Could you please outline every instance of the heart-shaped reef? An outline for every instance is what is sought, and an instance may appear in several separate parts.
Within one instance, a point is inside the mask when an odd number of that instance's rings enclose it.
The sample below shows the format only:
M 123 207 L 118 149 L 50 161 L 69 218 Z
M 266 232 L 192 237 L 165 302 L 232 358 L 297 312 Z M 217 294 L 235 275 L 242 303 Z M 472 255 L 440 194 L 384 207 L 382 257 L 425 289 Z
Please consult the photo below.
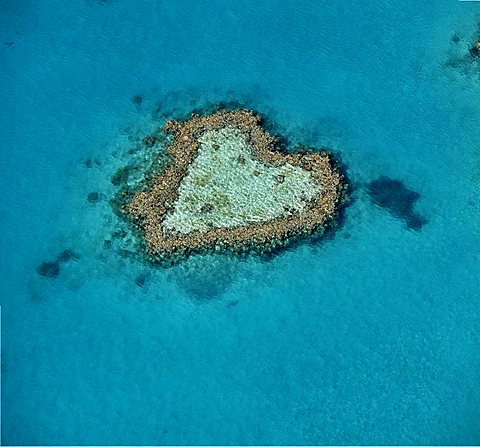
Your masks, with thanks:
M 153 260 L 162 260 L 174 255 L 183 256 L 193 252 L 222 248 L 240 252 L 250 250 L 268 251 L 283 246 L 296 237 L 321 231 L 333 221 L 344 195 L 347 184 L 328 151 L 315 152 L 311 150 L 300 153 L 285 153 L 279 150 L 278 140 L 263 129 L 261 117 L 250 110 L 221 110 L 209 115 L 192 114 L 186 122 L 170 120 L 163 126 L 163 131 L 173 135 L 166 149 L 172 162 L 162 172 L 154 173 L 147 187 L 132 195 L 122 209 L 141 231 L 145 241 L 146 254 Z

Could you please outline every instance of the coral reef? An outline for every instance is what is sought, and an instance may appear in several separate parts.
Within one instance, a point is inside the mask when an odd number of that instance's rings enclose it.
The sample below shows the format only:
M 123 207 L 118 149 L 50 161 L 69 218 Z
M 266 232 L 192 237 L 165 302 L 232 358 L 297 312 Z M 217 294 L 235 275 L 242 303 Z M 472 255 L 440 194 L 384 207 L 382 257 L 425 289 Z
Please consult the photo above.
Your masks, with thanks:
M 163 130 L 174 135 L 167 149 L 171 162 L 163 172 L 152 176 L 148 188 L 136 192 L 120 210 L 135 222 L 144 236 L 147 254 L 154 259 L 161 259 L 174 254 L 186 254 L 193 251 L 216 248 L 244 251 L 253 248 L 269 250 L 284 245 L 293 237 L 322 230 L 335 216 L 345 185 L 343 177 L 335 167 L 331 155 L 325 151 L 321 153 L 309 152 L 285 154 L 278 150 L 277 141 L 261 127 L 261 118 L 250 110 L 221 110 L 209 115 L 192 114 L 186 122 L 169 120 Z

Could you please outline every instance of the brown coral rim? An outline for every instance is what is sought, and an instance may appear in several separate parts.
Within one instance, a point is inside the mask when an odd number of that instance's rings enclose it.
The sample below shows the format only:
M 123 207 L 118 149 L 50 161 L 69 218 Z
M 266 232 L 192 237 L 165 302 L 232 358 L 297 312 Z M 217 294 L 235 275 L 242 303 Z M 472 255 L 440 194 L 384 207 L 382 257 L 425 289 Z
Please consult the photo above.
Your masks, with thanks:
M 329 152 L 284 154 L 277 149 L 277 140 L 261 127 L 261 117 L 249 110 L 222 110 L 209 115 L 192 114 L 186 122 L 168 120 L 162 129 L 166 132 L 174 135 L 166 149 L 172 161 L 165 171 L 156 175 L 147 189 L 136 193 L 128 204 L 123 207 L 123 211 L 138 223 L 144 236 L 147 255 L 154 259 L 174 254 L 183 254 L 194 251 L 206 250 L 218 247 L 236 251 L 244 251 L 249 248 L 261 248 L 275 247 L 286 244 L 290 238 L 302 234 L 309 234 L 324 228 L 335 215 L 345 186 L 342 174 L 336 169 Z M 247 136 L 253 157 L 268 166 L 278 166 L 288 163 L 308 171 L 321 184 L 321 192 L 303 211 L 263 222 L 232 228 L 217 228 L 202 232 L 193 232 L 185 235 L 167 232 L 162 227 L 162 223 L 168 212 L 172 211 L 178 194 L 179 187 L 199 149 L 198 137 L 207 130 L 217 130 L 227 126 L 234 126 Z

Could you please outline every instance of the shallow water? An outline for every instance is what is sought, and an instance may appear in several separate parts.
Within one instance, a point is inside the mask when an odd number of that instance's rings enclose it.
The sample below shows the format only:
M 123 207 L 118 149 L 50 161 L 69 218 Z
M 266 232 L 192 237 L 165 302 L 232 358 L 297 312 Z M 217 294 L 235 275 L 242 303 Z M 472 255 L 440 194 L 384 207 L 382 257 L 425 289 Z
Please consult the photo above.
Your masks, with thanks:
M 301 2 L 270 0 L 264 2 L 219 0 L 209 2 L 85 0 L 35 2 L 4 0 L 0 6 L 2 99 L 0 251 L 2 327 L 2 444 L 342 444 L 480 444 L 480 293 L 479 187 L 480 179 L 480 65 L 466 55 L 480 19 L 480 3 L 435 0 L 430 2 L 378 0 Z M 152 269 L 127 254 L 133 247 L 118 231 L 122 228 L 107 202 L 116 191 L 110 180 L 117 169 L 130 161 L 129 149 L 164 120 L 219 101 L 238 101 L 267 115 L 290 141 L 330 147 L 341 157 L 353 186 L 353 199 L 337 232 L 324 240 L 298 245 L 271 259 L 198 256 L 169 269 Z M 408 228 L 407 217 L 371 200 L 367 185 L 383 176 L 398 181 L 417 198 L 411 211 L 427 221 L 421 228 Z M 55 262 L 66 248 L 76 256 L 59 260 L 57 277 L 39 276 L 41 262 Z

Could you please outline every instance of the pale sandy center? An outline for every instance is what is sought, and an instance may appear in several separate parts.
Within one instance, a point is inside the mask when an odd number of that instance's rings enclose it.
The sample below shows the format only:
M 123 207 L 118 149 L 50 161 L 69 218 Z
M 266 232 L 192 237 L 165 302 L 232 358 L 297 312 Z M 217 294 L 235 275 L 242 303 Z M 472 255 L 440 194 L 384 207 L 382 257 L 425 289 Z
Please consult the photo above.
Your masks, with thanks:
M 309 172 L 299 167 L 286 164 L 279 167 L 269 167 L 254 159 L 251 154 L 245 135 L 233 127 L 226 127 L 219 130 L 210 130 L 203 133 L 199 139 L 200 145 L 197 156 L 189 166 L 187 174 L 181 182 L 177 199 L 172 212 L 167 214 L 162 225 L 165 231 L 184 234 L 196 231 L 203 232 L 213 228 L 232 228 L 270 220 L 302 211 L 310 201 L 320 194 L 320 184 Z

